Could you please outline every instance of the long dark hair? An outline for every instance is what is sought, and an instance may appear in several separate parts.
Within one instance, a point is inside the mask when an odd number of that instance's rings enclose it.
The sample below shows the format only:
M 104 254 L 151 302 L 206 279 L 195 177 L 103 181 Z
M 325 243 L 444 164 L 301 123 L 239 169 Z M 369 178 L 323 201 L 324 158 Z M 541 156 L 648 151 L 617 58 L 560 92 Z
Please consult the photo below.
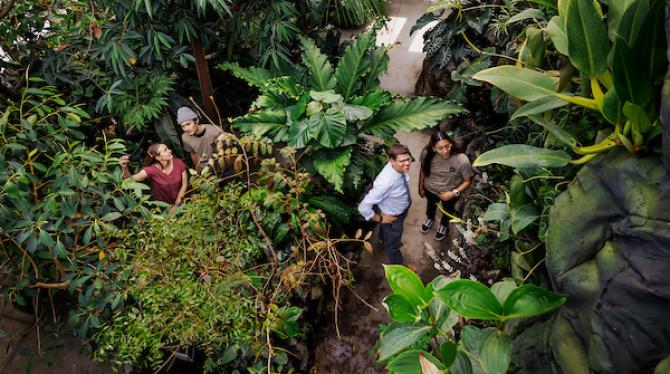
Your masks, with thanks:
M 161 169 L 163 168 L 162 164 L 155 158 L 158 156 L 158 150 L 159 146 L 163 143 L 153 143 L 149 148 L 147 152 L 147 154 L 144 160 L 144 167 L 149 166 L 155 163 L 158 164 L 159 168 Z
M 432 134 L 429 142 L 424 149 L 425 153 L 425 157 L 422 163 L 422 169 L 425 177 L 430 176 L 430 169 L 432 160 L 437 152 L 434 151 L 434 147 L 439 141 L 446 140 L 452 145 L 452 155 L 454 150 L 453 140 L 444 132 L 439 130 Z

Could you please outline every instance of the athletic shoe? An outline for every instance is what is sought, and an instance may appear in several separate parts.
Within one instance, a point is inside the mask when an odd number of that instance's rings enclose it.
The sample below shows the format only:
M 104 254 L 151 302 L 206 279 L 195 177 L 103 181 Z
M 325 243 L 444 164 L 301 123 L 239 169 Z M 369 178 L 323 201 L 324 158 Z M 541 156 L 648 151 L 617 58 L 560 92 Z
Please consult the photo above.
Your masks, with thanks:
M 447 235 L 448 231 L 448 226 L 444 225 L 440 225 L 437 230 L 435 236 L 435 240 L 440 241 L 444 239 Z
M 429 231 L 432 226 L 434 222 L 434 220 L 429 218 L 426 218 L 422 224 L 421 227 L 421 232 L 425 234 L 426 233 Z

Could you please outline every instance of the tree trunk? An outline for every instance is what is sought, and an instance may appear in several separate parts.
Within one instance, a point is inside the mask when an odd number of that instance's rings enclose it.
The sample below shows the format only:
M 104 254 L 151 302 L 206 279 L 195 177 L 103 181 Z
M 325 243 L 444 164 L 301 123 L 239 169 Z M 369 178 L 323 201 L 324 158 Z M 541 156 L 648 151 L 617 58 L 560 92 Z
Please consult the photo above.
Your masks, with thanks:
M 213 98 L 213 87 L 210 75 L 207 61 L 206 61 L 203 47 L 200 41 L 195 40 L 193 43 L 193 49 L 196 62 L 196 68 L 200 86 L 202 101 L 203 99 L 203 110 L 207 116 L 213 120 L 217 118 Z

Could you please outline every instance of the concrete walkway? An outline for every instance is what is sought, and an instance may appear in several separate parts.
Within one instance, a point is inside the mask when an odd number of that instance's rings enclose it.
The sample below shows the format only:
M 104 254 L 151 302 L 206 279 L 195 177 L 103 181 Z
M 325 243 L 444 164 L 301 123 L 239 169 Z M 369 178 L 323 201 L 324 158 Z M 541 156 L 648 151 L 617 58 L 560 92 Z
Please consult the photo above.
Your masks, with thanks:
M 374 359 L 375 345 L 379 337 L 379 325 L 390 321 L 382 302 L 384 297 L 391 293 L 384 275 L 382 264 L 388 261 L 382 247 L 375 246 L 373 254 L 364 253 L 356 275 L 355 297 L 348 291 L 342 301 L 342 308 L 339 321 L 340 325 L 341 339 L 337 339 L 334 333 L 334 327 L 327 327 L 323 335 L 317 338 L 320 342 L 315 351 L 316 364 L 311 373 L 362 373 L 369 374 L 386 372 Z M 396 94 L 408 97 L 414 94 L 414 88 L 421 71 L 424 57 L 422 31 L 415 33 L 410 37 L 410 30 L 417 20 L 426 12 L 429 2 L 422 0 L 391 0 L 388 6 L 390 21 L 386 29 L 378 32 L 377 45 L 394 45 L 389 54 L 390 60 L 387 73 L 380 78 L 382 88 Z M 410 169 L 410 190 L 413 202 L 405 222 L 403 237 L 403 254 L 406 264 L 416 269 L 424 282 L 432 280 L 438 273 L 434 268 L 431 260 L 425 253 L 424 242 L 431 244 L 435 249 L 448 248 L 457 231 L 452 225 L 449 237 L 440 242 L 434 240 L 435 229 L 424 235 L 420 231 L 420 225 L 425 217 L 426 201 L 418 196 L 418 178 L 420 165 L 418 161 L 413 163 Z M 400 132 L 395 135 L 401 143 L 407 145 L 414 158 L 418 160 L 421 151 L 429 141 L 429 132 L 416 132 L 408 133 Z M 356 32 L 350 32 L 344 36 L 349 37 Z M 376 242 L 376 235 L 371 241 Z

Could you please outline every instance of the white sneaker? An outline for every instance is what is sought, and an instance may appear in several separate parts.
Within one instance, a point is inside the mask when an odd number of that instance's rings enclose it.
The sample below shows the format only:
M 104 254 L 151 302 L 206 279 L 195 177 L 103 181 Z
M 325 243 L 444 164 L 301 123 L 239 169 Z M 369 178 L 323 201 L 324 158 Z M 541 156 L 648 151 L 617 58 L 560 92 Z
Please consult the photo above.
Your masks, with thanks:
M 432 226 L 434 222 L 434 220 L 429 218 L 426 218 L 422 224 L 421 227 L 421 232 L 425 234 L 426 233 L 429 231 Z

